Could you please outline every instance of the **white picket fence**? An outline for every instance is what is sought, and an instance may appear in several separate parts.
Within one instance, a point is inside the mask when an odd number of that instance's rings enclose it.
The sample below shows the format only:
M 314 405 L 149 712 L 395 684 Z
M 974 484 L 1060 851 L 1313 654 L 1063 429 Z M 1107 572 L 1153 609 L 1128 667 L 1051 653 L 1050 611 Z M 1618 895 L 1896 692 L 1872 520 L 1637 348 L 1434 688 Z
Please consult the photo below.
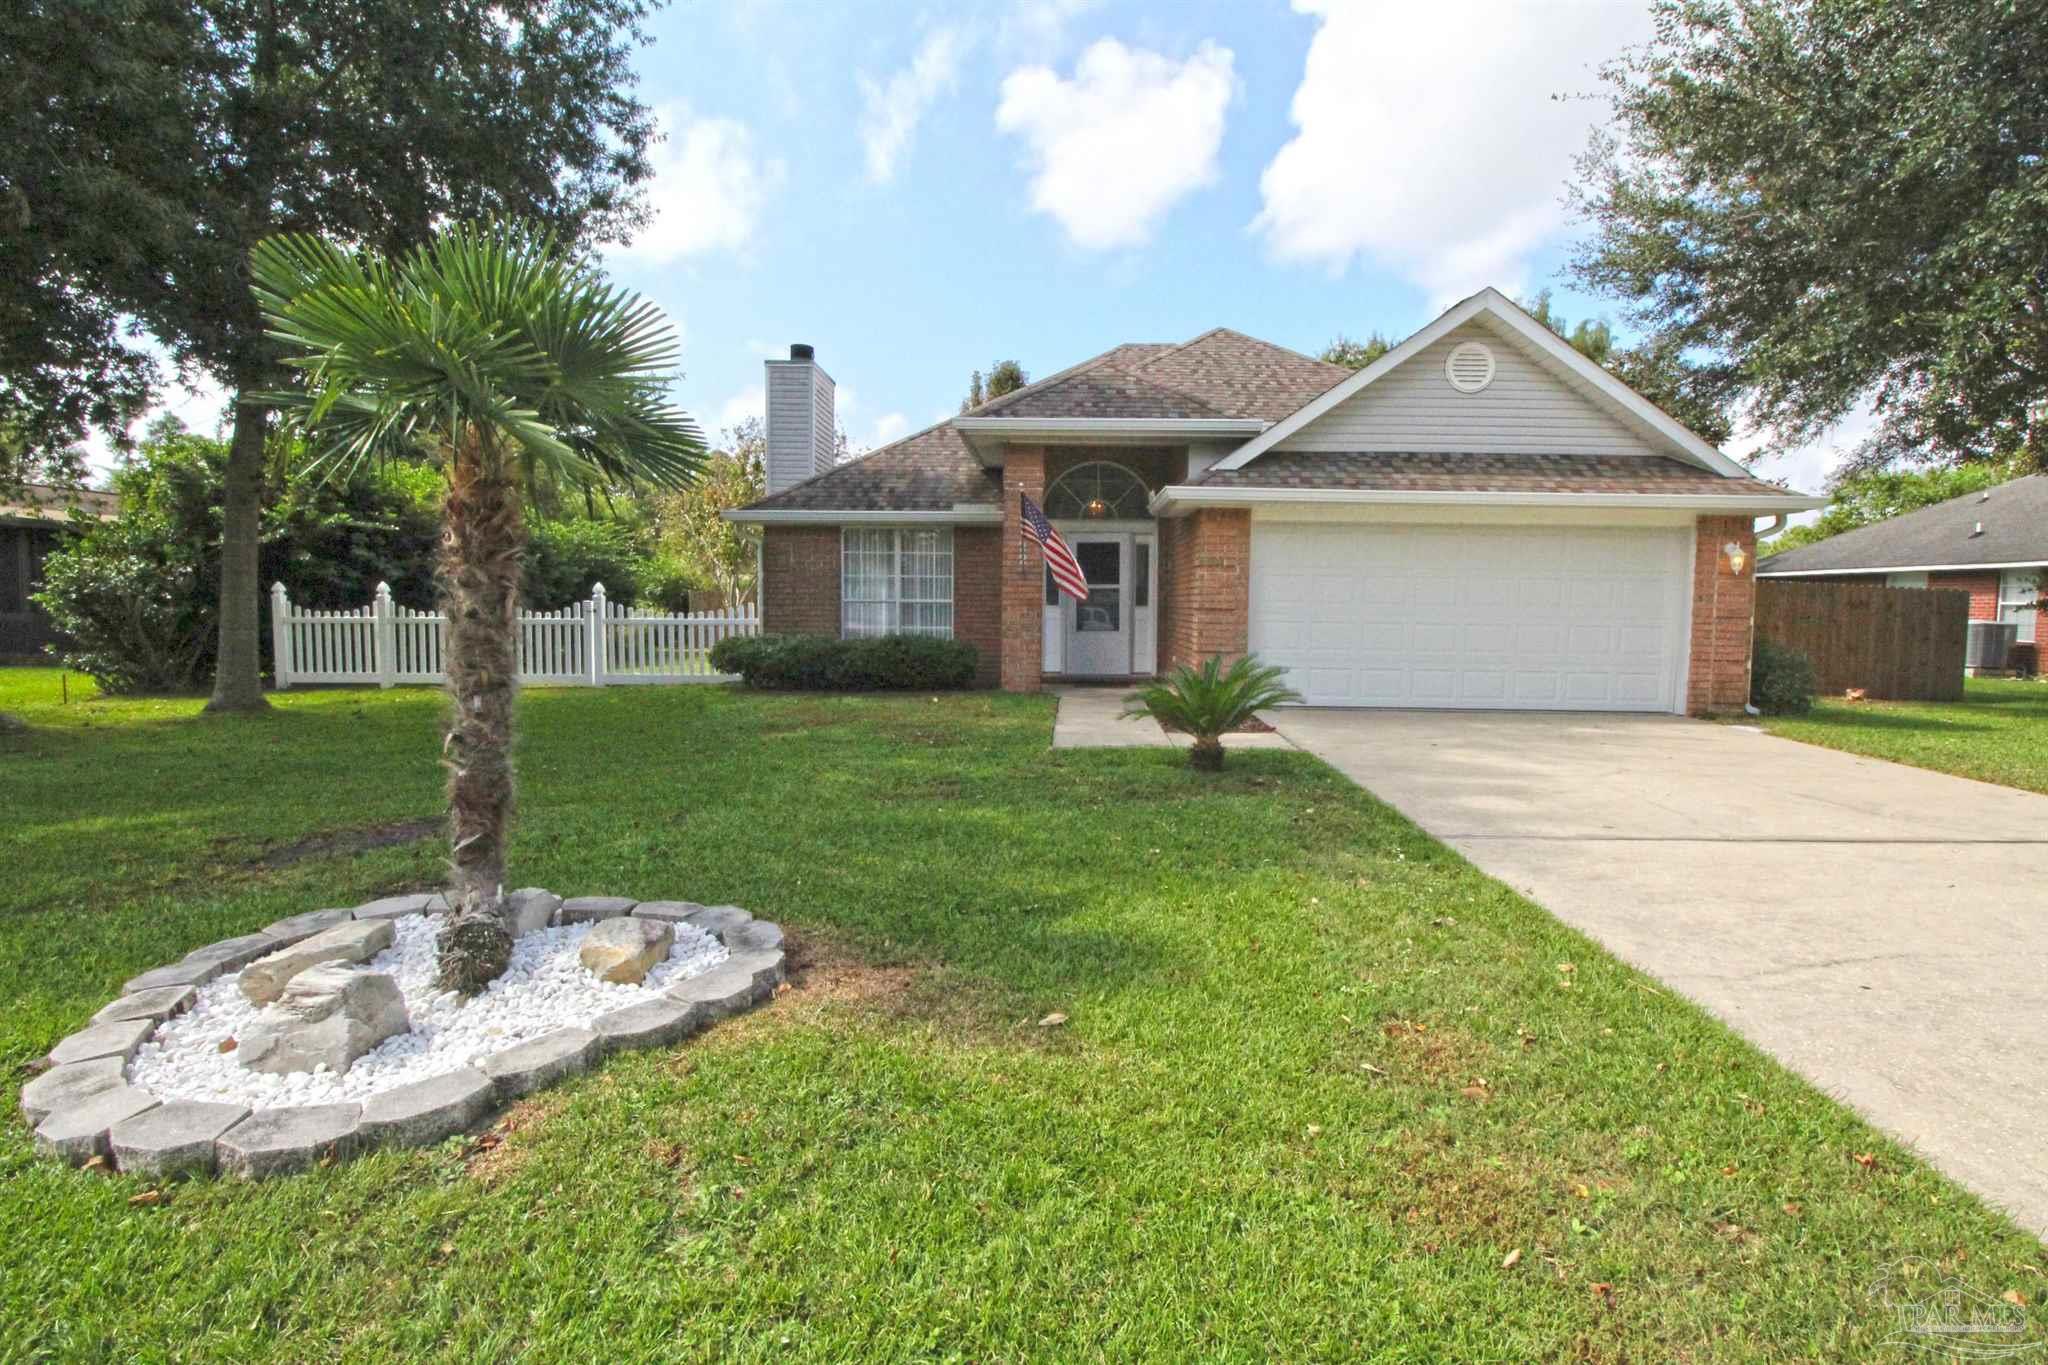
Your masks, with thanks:
M 758 612 L 750 606 L 714 613 L 674 614 L 640 611 L 609 602 L 600 583 L 586 601 L 555 611 L 518 614 L 520 680 L 529 684 L 609 685 L 723 682 L 733 677 L 711 670 L 710 649 L 722 638 L 760 633 Z M 393 685 L 442 682 L 444 616 L 395 604 L 387 584 L 379 584 L 372 605 L 355 609 L 321 611 L 294 605 L 281 582 L 273 586 L 271 603 L 277 686 L 322 683 Z

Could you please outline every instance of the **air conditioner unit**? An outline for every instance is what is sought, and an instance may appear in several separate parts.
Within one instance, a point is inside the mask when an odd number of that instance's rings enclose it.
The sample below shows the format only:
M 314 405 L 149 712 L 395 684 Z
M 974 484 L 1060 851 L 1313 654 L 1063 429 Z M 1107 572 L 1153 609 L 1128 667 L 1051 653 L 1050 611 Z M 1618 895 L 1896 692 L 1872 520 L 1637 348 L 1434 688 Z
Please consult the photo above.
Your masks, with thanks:
M 1966 671 L 1972 674 L 2005 671 L 2011 667 L 2010 656 L 2017 637 L 2018 623 L 1974 620 L 1969 622 L 1966 650 Z

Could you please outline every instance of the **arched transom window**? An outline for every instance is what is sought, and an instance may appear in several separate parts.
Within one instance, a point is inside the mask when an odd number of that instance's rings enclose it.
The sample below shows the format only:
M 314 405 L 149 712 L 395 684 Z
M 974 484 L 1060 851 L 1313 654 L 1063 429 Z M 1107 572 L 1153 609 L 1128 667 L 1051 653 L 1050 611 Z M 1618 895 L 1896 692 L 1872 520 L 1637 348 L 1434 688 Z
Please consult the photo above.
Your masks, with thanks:
M 1146 518 L 1149 493 L 1142 480 L 1124 466 L 1105 460 L 1078 465 L 1062 474 L 1047 491 L 1044 507 L 1051 519 L 1099 520 L 1132 520 Z

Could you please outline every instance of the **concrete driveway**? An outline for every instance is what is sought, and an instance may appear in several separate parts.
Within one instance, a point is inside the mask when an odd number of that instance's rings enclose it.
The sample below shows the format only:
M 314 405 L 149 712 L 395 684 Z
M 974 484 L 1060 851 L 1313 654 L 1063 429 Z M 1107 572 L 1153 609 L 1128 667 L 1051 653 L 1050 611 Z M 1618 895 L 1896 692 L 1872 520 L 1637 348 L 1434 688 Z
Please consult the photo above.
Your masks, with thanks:
M 1736 727 L 1662 717 L 1299 709 L 1269 713 L 1287 738 L 1336 767 L 1493 875 L 1707 1008 L 1794 1069 L 2011 1213 L 2037 1235 L 2048 1235 L 2048 797 L 1838 753 Z

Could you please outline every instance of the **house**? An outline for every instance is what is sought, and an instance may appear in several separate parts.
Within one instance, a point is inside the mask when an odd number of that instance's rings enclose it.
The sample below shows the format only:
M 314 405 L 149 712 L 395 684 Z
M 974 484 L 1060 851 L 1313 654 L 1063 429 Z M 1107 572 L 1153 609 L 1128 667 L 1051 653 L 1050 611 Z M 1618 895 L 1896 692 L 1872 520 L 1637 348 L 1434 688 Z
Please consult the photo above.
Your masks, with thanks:
M 41 587 L 43 562 L 58 545 L 74 507 L 103 519 L 114 515 L 119 502 L 113 493 L 27 484 L 11 495 L 0 495 L 0 663 L 44 661 L 45 647 L 57 638 L 42 610 L 28 599 Z
M 2017 625 L 2017 642 L 2038 648 L 2038 598 L 2043 572 L 2048 569 L 2048 476 L 2037 473 L 1771 556 L 1758 564 L 1758 577 L 1880 582 L 1895 586 L 1963 591 L 1969 593 L 1971 621 L 2007 621 Z
M 767 496 L 727 515 L 761 527 L 763 629 L 860 636 L 897 631 L 956 636 L 980 647 L 984 685 L 1029 691 L 1053 681 L 1127 681 L 1210 656 L 1252 653 L 1281 666 L 1312 705 L 1708 712 L 1740 708 L 1748 699 L 1755 523 L 1822 503 L 1759 480 L 1490 288 L 1460 302 L 1370 366 L 1354 373 L 1222 327 L 1180 344 L 1128 343 L 843 465 L 834 463 L 833 384 L 805 345 L 767 363 Z M 1020 497 L 1038 502 L 1074 549 L 1091 587 L 1085 605 L 1056 591 L 1020 525 Z

